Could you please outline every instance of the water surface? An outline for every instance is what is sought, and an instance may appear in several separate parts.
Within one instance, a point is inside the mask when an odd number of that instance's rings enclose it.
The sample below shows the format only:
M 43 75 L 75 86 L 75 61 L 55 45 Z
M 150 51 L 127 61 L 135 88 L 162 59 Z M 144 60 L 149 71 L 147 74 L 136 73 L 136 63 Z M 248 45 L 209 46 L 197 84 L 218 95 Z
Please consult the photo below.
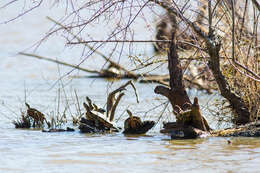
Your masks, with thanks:
M 165 113 L 157 126 L 145 135 L 141 136 L 126 136 L 120 133 L 108 134 L 81 134 L 76 128 L 76 132 L 62 133 L 43 133 L 38 130 L 21 130 L 15 129 L 11 122 L 20 115 L 20 111 L 25 109 L 24 102 L 25 100 L 34 107 L 49 115 L 56 114 L 63 111 L 66 104 L 70 103 L 70 109 L 67 113 L 68 118 L 76 113 L 74 92 L 76 89 L 81 105 L 87 95 L 100 105 L 104 106 L 107 93 L 126 81 L 115 82 L 112 86 L 102 79 L 93 79 L 83 78 L 73 79 L 67 75 L 61 82 L 55 83 L 62 76 L 71 70 L 70 68 L 58 66 L 52 63 L 40 61 L 17 55 L 17 52 L 24 50 L 37 41 L 48 29 L 52 25 L 46 19 L 46 15 L 56 16 L 58 12 L 54 14 L 53 10 L 40 9 L 35 11 L 29 16 L 24 17 L 12 23 L 0 26 L 1 31 L 0 36 L 0 55 L 1 59 L 0 68 L 0 77 L 1 81 L 0 90 L 0 99 L 1 103 L 0 116 L 0 172 L 6 173 L 13 172 L 42 173 L 101 172 L 206 172 L 226 172 L 230 173 L 259 172 L 260 154 L 260 138 L 210 138 L 191 140 L 170 140 L 170 136 L 159 134 L 162 122 L 173 118 L 169 113 Z M 140 104 L 136 103 L 133 91 L 129 88 L 118 108 L 116 118 L 123 114 L 118 122 L 119 127 L 123 125 L 123 119 L 127 117 L 123 110 L 129 107 L 135 114 L 139 114 L 142 118 L 157 121 L 163 107 L 149 111 L 146 116 L 144 112 L 149 110 L 166 100 L 154 94 L 153 90 L 156 84 L 136 84 L 140 97 Z M 55 38 L 42 45 L 36 53 L 55 58 L 63 58 L 64 61 L 77 63 L 81 59 L 75 59 L 81 55 L 80 48 L 65 49 L 62 41 Z M 209 100 L 210 96 L 194 90 L 187 91 L 191 97 L 200 96 L 202 106 Z M 87 61 L 85 65 L 93 68 L 102 61 L 94 59 L 93 61 Z M 10 10 L 4 12 L 3 17 L 7 18 L 14 15 L 15 11 Z M 87 75 L 84 73 L 75 71 L 70 75 Z M 61 96 L 60 109 L 58 109 L 58 99 L 59 91 Z M 210 114 L 203 109 L 205 115 L 210 119 Z M 65 85 L 65 89 L 57 90 Z M 231 140 L 231 145 L 226 141 Z M 72 127 L 71 123 L 67 124 Z

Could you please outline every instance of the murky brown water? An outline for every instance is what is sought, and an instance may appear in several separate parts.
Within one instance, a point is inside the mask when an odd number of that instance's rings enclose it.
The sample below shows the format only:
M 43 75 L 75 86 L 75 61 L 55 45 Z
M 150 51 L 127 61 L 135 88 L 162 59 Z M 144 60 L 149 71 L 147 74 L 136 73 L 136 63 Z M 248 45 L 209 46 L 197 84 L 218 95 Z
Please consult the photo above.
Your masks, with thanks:
M 89 172 L 193 172 L 221 172 L 235 173 L 240 172 L 257 173 L 260 169 L 260 138 L 209 138 L 193 140 L 170 140 L 170 137 L 159 133 L 160 125 L 158 125 L 145 136 L 125 136 L 121 133 L 109 134 L 82 134 L 77 131 L 69 133 L 45 133 L 35 130 L 16 130 L 10 122 L 20 114 L 20 108 L 24 108 L 25 92 L 27 102 L 38 109 L 48 114 L 52 111 L 57 114 L 57 89 L 66 84 L 65 93 L 61 90 L 61 112 L 67 99 L 71 105 L 68 117 L 76 112 L 74 105 L 75 101 L 74 90 L 76 90 L 80 101 L 84 101 L 86 95 L 90 96 L 100 105 L 104 105 L 108 89 L 107 81 L 100 79 L 90 79 L 86 78 L 72 79 L 66 76 L 62 83 L 58 83 L 52 87 L 59 77 L 70 71 L 70 68 L 63 67 L 50 63 L 36 60 L 16 55 L 17 52 L 27 48 L 39 38 L 51 25 L 44 17 L 48 15 L 55 16 L 52 10 L 39 10 L 34 12 L 29 16 L 7 25 L 0 25 L 0 59 L 0 77 L 1 81 L 0 90 L 0 99 L 1 103 L 0 116 L 0 173 L 18 172 L 45 173 L 50 172 L 54 173 Z M 129 105 L 135 113 L 139 113 L 145 119 L 157 120 L 162 107 L 151 111 L 145 116 L 143 111 L 147 111 L 161 103 L 158 96 L 153 93 L 154 84 L 145 85 L 136 83 L 140 96 L 141 104 L 136 104 L 132 89 L 128 90 L 117 111 L 118 118 Z M 77 63 L 78 59 L 74 61 L 75 57 L 79 57 L 81 48 L 64 49 L 62 40 L 54 38 L 42 46 L 37 53 L 43 55 L 53 57 L 64 57 L 64 61 L 68 61 Z M 189 91 L 190 97 L 200 96 L 202 104 L 208 101 L 211 96 L 193 90 Z M 94 68 L 99 59 L 85 62 L 86 66 Z M 1 13 L 5 18 L 13 15 L 15 11 L 6 11 Z M 126 81 L 122 81 L 113 83 L 112 88 L 115 88 Z M 71 75 L 87 75 L 81 72 L 74 71 Z M 122 126 L 123 115 L 118 124 Z M 164 115 L 162 119 L 167 120 L 168 115 Z M 227 143 L 227 139 L 232 140 L 232 144 Z M 204 110 L 209 119 L 209 114 Z

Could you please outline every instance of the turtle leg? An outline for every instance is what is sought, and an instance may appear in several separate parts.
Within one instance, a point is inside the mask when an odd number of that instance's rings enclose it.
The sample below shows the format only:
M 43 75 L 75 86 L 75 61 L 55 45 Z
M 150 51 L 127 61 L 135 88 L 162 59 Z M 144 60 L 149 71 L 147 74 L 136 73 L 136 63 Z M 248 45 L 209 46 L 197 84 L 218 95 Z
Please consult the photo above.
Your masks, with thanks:
M 35 120 L 33 120 L 33 128 L 35 128 L 36 124 Z

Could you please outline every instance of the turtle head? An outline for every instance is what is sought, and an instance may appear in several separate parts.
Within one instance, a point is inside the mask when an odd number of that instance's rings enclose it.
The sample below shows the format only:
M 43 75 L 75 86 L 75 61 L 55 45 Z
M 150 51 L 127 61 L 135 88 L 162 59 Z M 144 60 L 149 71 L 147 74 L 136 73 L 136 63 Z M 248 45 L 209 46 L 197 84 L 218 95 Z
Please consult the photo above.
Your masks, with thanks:
M 134 117 L 133 116 L 132 112 L 128 109 L 126 110 L 130 118 Z
M 192 107 L 191 103 L 187 102 L 185 103 L 184 103 L 182 107 L 184 111 L 185 110 L 191 109 L 191 105 Z
M 182 111 L 183 110 L 179 107 L 181 106 L 175 105 L 173 110 L 175 114 L 180 114 Z
M 30 105 L 29 104 L 25 102 L 25 104 L 28 110 L 29 108 L 30 110 Z
M 195 97 L 194 100 L 193 105 L 198 105 L 199 104 L 198 101 L 198 97 Z

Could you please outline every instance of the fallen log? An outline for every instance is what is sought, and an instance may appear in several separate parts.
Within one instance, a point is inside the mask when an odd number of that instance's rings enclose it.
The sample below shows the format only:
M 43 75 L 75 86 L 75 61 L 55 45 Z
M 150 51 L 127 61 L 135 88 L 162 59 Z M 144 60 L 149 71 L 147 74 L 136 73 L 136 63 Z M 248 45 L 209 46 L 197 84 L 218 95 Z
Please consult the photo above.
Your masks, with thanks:
M 243 125 L 238 126 L 234 128 L 230 128 L 219 130 L 212 130 L 209 132 L 203 131 L 194 127 L 186 125 L 181 125 L 175 122 L 172 122 L 164 123 L 163 128 L 160 132 L 165 134 L 169 134 L 171 137 L 171 139 L 191 139 L 203 137 L 260 137 L 260 121 L 255 121 L 257 122 L 254 122 Z
M 212 134 L 212 136 L 227 137 L 260 137 L 260 121 L 256 121 L 256 122 L 249 123 L 244 125 L 238 126 L 234 128 L 230 128 L 222 130 L 213 131 Z
M 68 127 L 65 129 L 55 129 L 51 128 L 53 129 L 49 129 L 47 130 L 43 129 L 42 132 L 46 132 L 50 133 L 55 132 L 74 132 L 75 130 L 75 129 Z
M 139 104 L 139 100 L 138 96 L 137 91 L 132 81 L 129 81 L 124 84 L 110 93 L 109 94 L 107 98 L 107 103 L 106 110 L 100 108 L 92 102 L 92 100 L 88 97 L 86 97 L 87 103 L 83 103 L 84 107 L 85 107 L 86 111 L 85 117 L 81 117 L 79 128 L 82 133 L 93 133 L 114 132 L 118 132 L 119 130 L 113 122 L 115 116 L 115 112 L 118 105 L 121 99 L 124 95 L 123 91 L 126 90 L 127 85 L 131 85 L 135 92 L 136 100 Z M 127 111 L 130 117 L 125 121 L 125 125 L 123 133 L 126 134 L 143 134 L 145 133 L 153 127 L 155 123 L 154 121 L 144 121 L 142 122 L 140 118 L 136 116 L 133 116 L 131 112 L 128 109 Z

